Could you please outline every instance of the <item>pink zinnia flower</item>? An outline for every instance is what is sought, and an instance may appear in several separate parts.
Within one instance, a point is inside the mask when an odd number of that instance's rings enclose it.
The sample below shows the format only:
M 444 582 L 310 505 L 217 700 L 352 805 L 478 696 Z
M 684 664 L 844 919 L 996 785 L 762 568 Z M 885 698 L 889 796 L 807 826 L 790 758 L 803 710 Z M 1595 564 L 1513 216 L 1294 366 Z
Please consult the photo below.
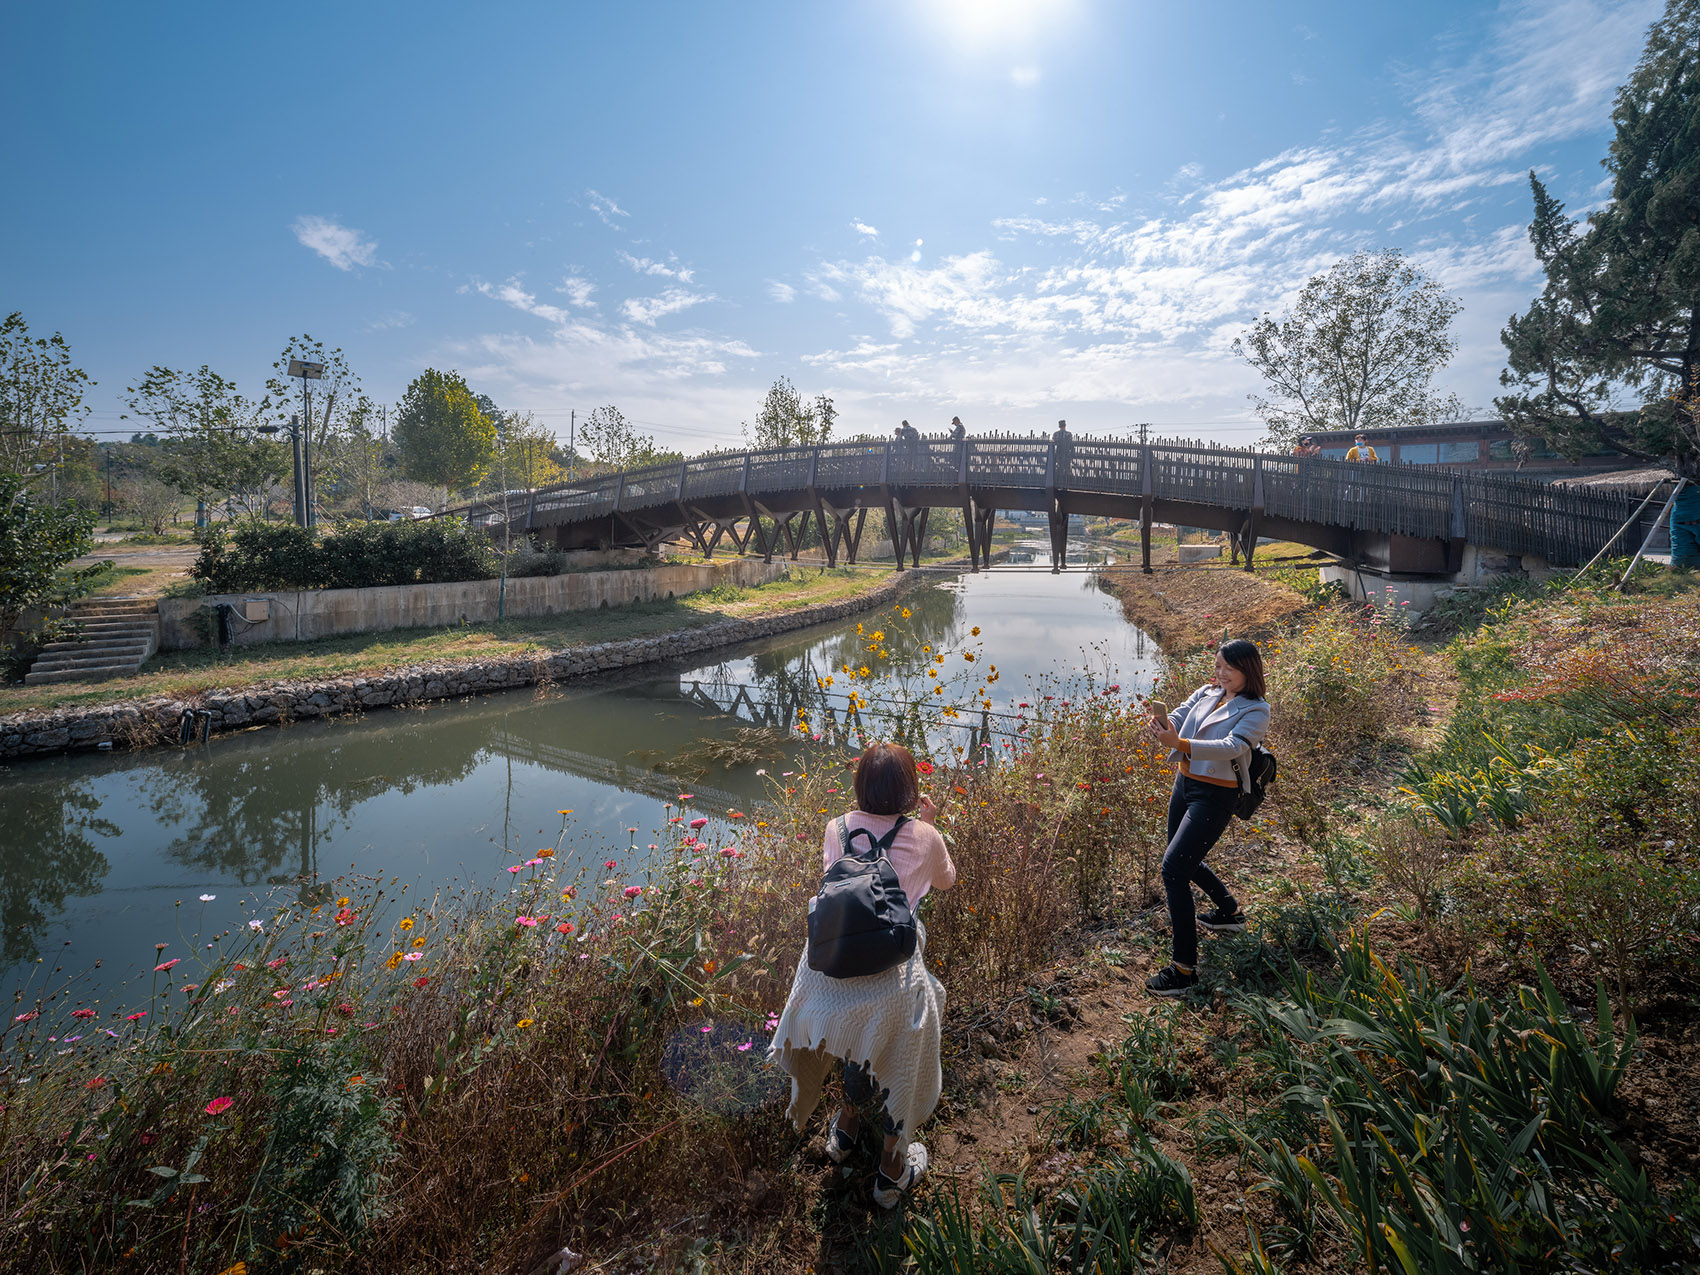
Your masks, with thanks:
M 699 817 L 690 821 L 690 826 L 694 829 L 700 829 L 706 826 L 709 821 L 704 817 Z
M 92 1009 L 77 1009 L 72 1012 L 73 1018 L 85 1019 L 97 1017 L 96 1011 Z
M 175 958 L 155 966 L 153 972 L 161 972 L 168 971 L 178 964 L 181 958 Z
M 617 861 L 612 859 L 605 862 L 605 868 L 610 870 L 614 869 L 618 866 Z
M 125 1021 L 134 1022 L 148 1015 L 148 1011 L 138 1011 L 127 1016 Z
M 538 920 L 534 917 L 522 915 L 516 917 L 516 925 L 523 927 L 535 927 Z
M 413 951 L 404 955 L 403 960 L 407 962 L 415 962 L 423 959 L 423 952 Z
M 226 1096 L 220 1096 L 208 1103 L 205 1110 L 208 1115 L 219 1115 L 233 1105 L 233 1098 Z
M 637 897 L 642 893 L 642 888 L 638 886 L 630 886 L 625 888 L 623 896 L 629 899 Z
M 29 1011 L 15 1016 L 13 1022 L 25 1022 L 33 1020 L 38 1016 L 38 1011 Z

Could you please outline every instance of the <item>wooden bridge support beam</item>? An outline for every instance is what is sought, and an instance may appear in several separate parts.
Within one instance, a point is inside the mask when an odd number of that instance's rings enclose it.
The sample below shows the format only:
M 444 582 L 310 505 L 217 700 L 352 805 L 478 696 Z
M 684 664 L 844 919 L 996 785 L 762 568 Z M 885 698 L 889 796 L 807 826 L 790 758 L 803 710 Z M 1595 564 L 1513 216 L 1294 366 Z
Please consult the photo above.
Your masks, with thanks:
M 981 505 L 975 501 L 973 519 L 970 524 L 970 535 L 978 545 L 980 562 L 982 566 L 989 568 L 993 531 L 996 515 L 995 508 Z
M 1148 494 L 1141 497 L 1140 524 L 1141 554 L 1141 567 L 1144 574 L 1152 574 L 1151 557 L 1151 544 L 1153 517 L 1152 497 Z
M 895 496 L 886 504 L 886 517 L 894 551 L 896 569 L 902 572 L 905 553 L 909 554 L 913 567 L 919 567 L 929 509 L 925 506 L 913 507 L 902 504 Z
M 1048 512 L 1049 530 L 1053 573 L 1059 573 L 1066 565 L 1068 515 L 1060 506 L 1060 502 L 1052 501 L 1052 507 Z

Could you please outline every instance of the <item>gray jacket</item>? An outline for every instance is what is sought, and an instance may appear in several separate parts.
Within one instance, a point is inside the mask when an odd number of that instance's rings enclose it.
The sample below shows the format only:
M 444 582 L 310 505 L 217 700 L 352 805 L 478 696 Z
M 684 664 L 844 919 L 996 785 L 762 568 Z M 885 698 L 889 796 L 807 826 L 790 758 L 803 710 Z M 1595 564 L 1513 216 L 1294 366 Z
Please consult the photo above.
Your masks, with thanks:
M 1170 723 L 1182 739 L 1192 741 L 1187 765 L 1195 777 L 1238 782 L 1242 791 L 1250 791 L 1249 769 L 1245 764 L 1254 745 L 1262 741 L 1269 727 L 1270 711 L 1267 701 L 1237 695 L 1224 706 L 1216 707 L 1222 691 L 1215 684 L 1207 683 L 1194 692 L 1168 715 Z

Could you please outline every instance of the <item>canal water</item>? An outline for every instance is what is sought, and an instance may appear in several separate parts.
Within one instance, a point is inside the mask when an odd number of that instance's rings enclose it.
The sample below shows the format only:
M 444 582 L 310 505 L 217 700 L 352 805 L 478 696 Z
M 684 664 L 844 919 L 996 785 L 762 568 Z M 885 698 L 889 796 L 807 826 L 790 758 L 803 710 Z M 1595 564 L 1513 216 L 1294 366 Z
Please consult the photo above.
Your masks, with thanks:
M 158 942 L 177 954 L 274 903 L 321 893 L 342 872 L 399 878 L 417 890 L 498 885 L 517 856 L 554 843 L 567 808 L 573 827 L 562 856 L 606 854 L 658 840 L 668 801 L 685 790 L 705 815 L 752 806 L 795 752 L 799 714 L 813 730 L 849 743 L 860 728 L 882 734 L 882 687 L 917 681 L 935 654 L 948 653 L 946 702 L 964 710 L 934 747 L 981 746 L 1024 703 L 1081 674 L 1148 689 L 1160 659 L 1154 644 L 1127 624 L 1092 572 L 1049 573 L 1041 546 L 1032 567 L 935 579 L 890 608 L 851 620 L 732 649 L 708 664 L 658 667 L 585 685 L 522 691 L 336 721 L 302 723 L 222 737 L 186 750 L 64 756 L 0 768 L 0 990 L 100 964 L 93 983 L 108 989 L 152 965 Z M 844 669 L 870 662 L 897 675 L 894 682 L 855 685 L 876 701 L 848 721 Z M 876 630 L 884 661 L 867 651 Z

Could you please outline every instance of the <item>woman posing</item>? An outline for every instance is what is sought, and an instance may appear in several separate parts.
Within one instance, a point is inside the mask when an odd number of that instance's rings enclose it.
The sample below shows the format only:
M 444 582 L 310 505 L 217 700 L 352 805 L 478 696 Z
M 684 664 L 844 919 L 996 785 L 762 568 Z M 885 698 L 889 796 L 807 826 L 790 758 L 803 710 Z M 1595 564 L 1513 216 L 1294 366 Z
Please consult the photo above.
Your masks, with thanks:
M 1248 640 L 1223 643 L 1216 656 L 1214 677 L 1170 713 L 1160 702 L 1152 705 L 1151 733 L 1178 761 L 1176 780 L 1168 811 L 1168 845 L 1161 866 L 1172 932 L 1173 962 L 1147 981 L 1147 989 L 1157 996 L 1179 997 L 1197 983 L 1197 924 L 1216 932 L 1238 932 L 1247 928 L 1244 914 L 1228 889 L 1202 861 L 1230 822 L 1239 793 L 1250 790 L 1249 757 L 1268 731 L 1270 712 L 1265 696 L 1264 668 L 1259 648 Z M 1201 916 L 1196 915 L 1191 885 L 1196 882 L 1216 906 Z
M 914 1130 L 931 1115 L 943 1087 L 939 1045 L 945 990 L 924 966 L 925 930 L 919 923 L 916 951 L 906 962 L 880 974 L 837 979 L 811 969 L 804 951 L 769 1054 L 792 1078 L 792 1098 L 788 1114 L 800 1132 L 819 1100 L 826 1074 L 836 1058 L 845 1061 L 844 1100 L 828 1124 L 823 1150 L 837 1164 L 849 1157 L 860 1133 L 858 1106 L 876 1096 L 881 1099 L 884 1145 L 873 1193 L 877 1204 L 890 1209 L 927 1172 L 927 1147 L 911 1139 Z M 868 747 L 859 760 L 853 784 L 858 807 L 827 823 L 822 847 L 823 871 L 839 858 L 851 836 L 878 843 L 890 838 L 885 850 L 912 910 L 918 915 L 920 902 L 932 889 L 950 890 L 958 875 L 936 823 L 937 806 L 920 792 L 915 761 L 908 748 L 880 742 Z M 869 846 L 860 843 L 852 851 L 867 856 Z

